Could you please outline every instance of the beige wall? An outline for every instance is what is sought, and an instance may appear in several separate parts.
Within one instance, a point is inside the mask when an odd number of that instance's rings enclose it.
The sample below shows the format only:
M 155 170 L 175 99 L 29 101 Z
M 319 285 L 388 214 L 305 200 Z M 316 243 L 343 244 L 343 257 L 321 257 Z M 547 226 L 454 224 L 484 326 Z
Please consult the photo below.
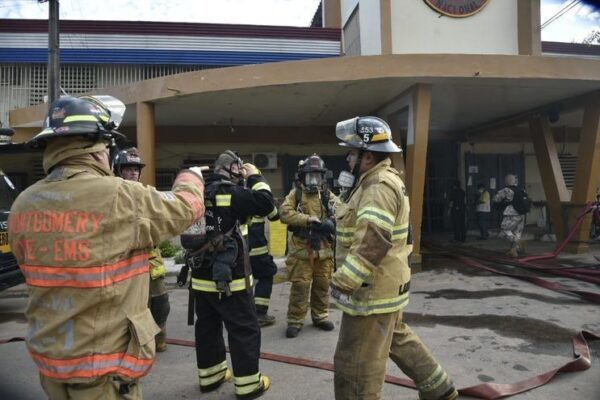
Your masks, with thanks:
M 392 50 L 394 54 L 429 53 L 470 54 L 495 54 L 518 55 L 518 27 L 517 0 L 492 0 L 479 12 L 473 16 L 462 18 L 453 18 L 446 16 L 442 16 L 427 6 L 424 1 L 391 1 L 392 17 Z

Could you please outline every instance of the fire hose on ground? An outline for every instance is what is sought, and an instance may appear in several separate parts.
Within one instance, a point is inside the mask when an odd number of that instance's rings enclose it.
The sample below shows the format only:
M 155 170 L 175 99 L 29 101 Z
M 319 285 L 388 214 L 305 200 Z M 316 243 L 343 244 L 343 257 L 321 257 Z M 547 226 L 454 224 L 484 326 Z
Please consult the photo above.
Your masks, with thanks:
M 600 340 L 600 335 L 584 330 L 575 335 L 572 339 L 574 358 L 563 365 L 541 374 L 511 384 L 491 383 L 485 383 L 459 389 L 459 393 L 464 396 L 469 396 L 489 400 L 504 398 L 528 391 L 547 383 L 559 374 L 563 373 L 583 371 L 591 368 L 591 355 L 588 342 Z M 564 241 L 560 243 L 551 255 L 531 256 L 516 260 L 494 257 L 496 262 L 522 267 L 571 278 L 600 284 L 600 271 L 591 271 L 580 268 L 550 268 L 532 263 L 532 261 L 539 261 L 555 258 L 564 248 L 575 232 L 580 227 L 584 217 L 593 207 L 593 203 L 588 203 L 584 211 L 579 217 Z M 467 266 L 482 269 L 499 274 L 518 278 L 558 292 L 579 296 L 583 299 L 600 304 L 600 295 L 596 293 L 571 289 L 559 283 L 549 281 L 536 277 L 504 272 L 485 265 L 469 257 L 451 252 L 445 252 L 439 247 L 429 244 L 429 246 L 447 256 L 455 258 Z M 264 360 L 329 371 L 334 371 L 334 363 L 272 353 L 260 352 L 260 358 Z M 416 387 L 413 381 L 409 379 L 386 375 L 385 382 L 396 385 L 411 388 Z M 168 338 L 167 343 L 180 346 L 195 347 L 195 342 L 181 339 Z M 0 340 L 0 344 L 25 340 L 22 336 L 8 339 Z

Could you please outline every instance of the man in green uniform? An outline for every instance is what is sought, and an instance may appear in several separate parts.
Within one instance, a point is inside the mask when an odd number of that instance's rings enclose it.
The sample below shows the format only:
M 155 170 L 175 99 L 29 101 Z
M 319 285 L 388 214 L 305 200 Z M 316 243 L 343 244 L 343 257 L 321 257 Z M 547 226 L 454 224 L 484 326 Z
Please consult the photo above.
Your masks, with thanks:
M 412 250 L 409 216 L 409 200 L 399 172 L 392 168 L 389 153 L 402 151 L 392 140 L 391 130 L 386 122 L 376 117 L 357 117 L 337 123 L 336 134 L 342 145 L 350 148 L 347 158 L 350 168 L 358 181 L 349 194 L 345 202 L 336 208 L 336 272 L 331 279 L 332 296 L 343 313 L 339 337 L 334 359 L 335 368 L 334 383 L 336 400 L 368 400 L 380 398 L 386 369 L 388 355 L 408 377 L 414 380 L 421 400 L 453 400 L 458 394 L 451 380 L 418 337 L 402 320 L 402 311 L 408 302 L 410 271 L 408 257 Z
M 288 308 L 286 337 L 291 338 L 297 337 L 302 327 L 310 303 L 311 315 L 314 326 L 325 331 L 334 330 L 334 325 L 328 318 L 329 296 L 328 289 L 333 269 L 333 259 L 332 242 L 329 235 L 333 233 L 332 209 L 337 199 L 325 186 L 325 177 L 326 169 L 323 160 L 315 153 L 300 164 L 299 173 L 300 184 L 291 190 L 280 207 L 280 218 L 283 223 L 288 224 L 292 234 L 288 244 L 288 256 L 286 260 L 289 278 L 292 283 Z

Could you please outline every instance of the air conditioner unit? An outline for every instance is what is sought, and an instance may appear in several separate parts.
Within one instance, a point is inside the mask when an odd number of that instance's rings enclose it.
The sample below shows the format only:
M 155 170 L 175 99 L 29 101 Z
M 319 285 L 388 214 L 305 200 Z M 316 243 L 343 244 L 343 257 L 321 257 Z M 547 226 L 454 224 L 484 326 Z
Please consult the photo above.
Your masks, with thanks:
M 252 153 L 253 164 L 258 168 L 264 170 L 277 169 L 277 153 L 263 152 L 259 153 Z

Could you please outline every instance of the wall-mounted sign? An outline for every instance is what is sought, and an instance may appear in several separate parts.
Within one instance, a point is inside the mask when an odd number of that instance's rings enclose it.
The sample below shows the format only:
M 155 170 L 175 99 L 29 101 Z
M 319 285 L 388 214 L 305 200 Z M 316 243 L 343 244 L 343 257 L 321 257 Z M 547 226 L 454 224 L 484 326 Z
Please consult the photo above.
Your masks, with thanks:
M 445 15 L 452 17 L 468 17 L 480 11 L 491 0 L 424 0 L 432 9 Z

